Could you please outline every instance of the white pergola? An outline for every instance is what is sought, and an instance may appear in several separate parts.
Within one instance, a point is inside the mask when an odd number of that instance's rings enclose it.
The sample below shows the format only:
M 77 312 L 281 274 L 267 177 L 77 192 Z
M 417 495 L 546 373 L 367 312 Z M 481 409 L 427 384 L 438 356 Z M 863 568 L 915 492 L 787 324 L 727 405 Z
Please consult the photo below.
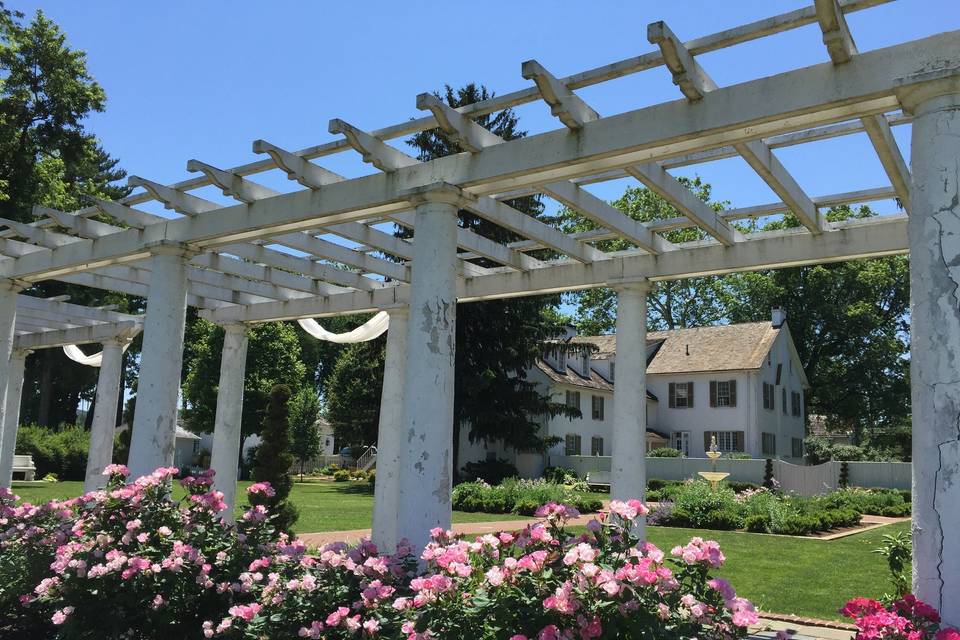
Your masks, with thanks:
M 101 471 L 112 459 L 117 407 L 120 399 L 123 351 L 142 329 L 142 316 L 115 312 L 110 307 L 94 308 L 68 303 L 65 296 L 47 299 L 17 294 L 14 299 L 16 312 L 8 367 L 6 372 L 5 395 L 0 423 L 0 479 L 4 486 L 9 486 L 12 474 L 26 359 L 35 350 L 90 344 L 102 344 L 97 387 L 91 429 L 91 440 L 84 486 L 85 492 L 103 486 L 105 480 Z
M 97 200 L 87 209 L 68 213 L 37 207 L 41 220 L 28 225 L 5 221 L 0 238 L 0 362 L 12 348 L 18 289 L 49 278 L 148 297 L 137 408 L 129 464 L 135 476 L 172 462 L 185 311 L 189 303 L 226 328 L 212 458 L 218 485 L 232 503 L 235 488 L 247 327 L 251 323 L 384 310 L 391 315 L 380 426 L 374 537 L 388 548 L 403 536 L 420 545 L 431 526 L 449 526 L 456 303 L 610 286 L 618 291 L 618 377 L 615 395 L 612 488 L 614 498 L 643 496 L 644 482 L 645 295 L 656 281 L 911 253 L 914 442 L 914 579 L 916 595 L 939 607 L 951 625 L 960 620 L 960 467 L 960 314 L 956 292 L 960 279 L 960 142 L 960 31 L 861 53 L 855 45 L 844 16 L 887 0 L 817 0 L 812 6 L 684 42 L 660 21 L 647 27 L 652 52 L 560 78 L 534 60 L 521 65 L 529 87 L 454 110 L 426 93 L 415 100 L 426 116 L 366 132 L 338 118 L 329 122 L 334 141 L 292 152 L 258 139 L 252 147 L 264 160 L 224 170 L 194 159 L 186 167 L 198 176 L 171 186 L 132 176 L 140 191 L 118 202 Z M 807 195 L 773 151 L 823 139 L 866 133 L 889 180 L 875 189 L 819 196 Z M 720 88 L 696 59 L 698 55 L 811 24 L 821 27 L 826 63 Z M 670 169 L 732 157 L 742 157 L 781 200 L 717 213 L 671 176 Z M 677 100 L 602 117 L 575 90 L 665 65 L 679 90 Z M 668 200 L 681 217 L 640 224 L 590 193 L 584 185 L 630 176 Z M 545 101 L 561 125 L 555 130 L 506 143 L 472 120 L 476 116 L 535 101 Z M 504 201 L 532 192 L 547 195 L 596 222 L 599 229 L 570 235 L 513 209 Z M 385 141 L 439 127 L 465 151 L 423 163 Z M 834 223 L 824 220 L 823 207 L 894 199 L 905 213 Z M 358 152 L 377 172 L 349 180 L 312 161 L 344 151 Z M 466 209 L 524 239 L 502 244 L 457 226 L 457 209 Z M 802 222 L 799 228 L 744 234 L 731 221 L 789 213 Z M 699 227 L 710 239 L 675 245 L 660 234 L 682 227 Z M 911 169 L 898 148 L 890 127 L 912 123 Z M 275 170 L 297 184 L 283 193 L 259 183 L 252 176 Z M 225 206 L 192 193 L 211 184 L 236 202 Z M 605 253 L 594 244 L 613 237 L 627 240 L 633 249 Z M 392 222 L 414 230 L 412 243 L 379 229 Z M 135 207 L 152 200 L 175 212 L 168 218 Z M 546 247 L 560 256 L 546 261 L 530 254 Z M 0 367 L 0 390 L 15 376 Z

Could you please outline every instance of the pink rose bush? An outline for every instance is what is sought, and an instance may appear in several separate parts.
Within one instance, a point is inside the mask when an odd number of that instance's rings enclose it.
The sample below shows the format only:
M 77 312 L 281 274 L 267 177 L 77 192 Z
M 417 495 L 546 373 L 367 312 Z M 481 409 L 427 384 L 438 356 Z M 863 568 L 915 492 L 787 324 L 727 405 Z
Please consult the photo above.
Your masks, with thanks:
M 911 594 L 907 594 L 889 604 L 866 598 L 857 598 L 850 600 L 839 612 L 853 619 L 857 628 L 856 640 L 960 640 L 960 633 L 955 629 L 941 627 L 941 619 L 939 613 L 931 606 L 921 601 Z
M 717 543 L 697 538 L 668 552 L 636 539 L 632 526 L 648 510 L 640 501 L 611 502 L 609 515 L 593 520 L 584 533 L 576 535 L 564 527 L 579 514 L 571 507 L 551 503 L 538 509 L 540 520 L 520 531 L 464 537 L 436 528 L 428 545 L 417 553 L 404 543 L 387 556 L 367 540 L 353 546 L 335 542 L 309 554 L 303 544 L 276 533 L 262 501 L 273 489 L 261 482 L 250 487 L 252 507 L 233 526 L 221 522 L 222 496 L 212 488 L 211 475 L 183 479 L 188 495 L 178 502 L 169 497 L 172 469 L 160 469 L 127 485 L 124 468 L 111 467 L 107 488 L 72 500 L 39 506 L 17 504 L 13 494 L 0 492 L 0 636 L 7 638 L 219 638 L 225 639 L 352 638 L 563 640 L 621 637 L 692 637 L 721 640 L 742 639 L 758 617 L 753 606 L 715 573 L 725 561 Z

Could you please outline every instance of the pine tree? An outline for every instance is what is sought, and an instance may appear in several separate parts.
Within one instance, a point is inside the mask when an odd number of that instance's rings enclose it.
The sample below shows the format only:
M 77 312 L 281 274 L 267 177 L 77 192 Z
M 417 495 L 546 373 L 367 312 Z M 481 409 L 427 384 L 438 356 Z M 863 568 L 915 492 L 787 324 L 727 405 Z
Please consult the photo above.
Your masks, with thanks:
M 271 389 L 265 418 L 260 433 L 262 442 L 258 450 L 253 475 L 255 482 L 269 482 L 276 494 L 264 501 L 274 518 L 274 524 L 278 531 L 289 532 L 299 516 L 296 507 L 287 500 L 293 484 L 289 472 L 294 460 L 290 452 L 289 415 L 290 387 L 280 384 Z

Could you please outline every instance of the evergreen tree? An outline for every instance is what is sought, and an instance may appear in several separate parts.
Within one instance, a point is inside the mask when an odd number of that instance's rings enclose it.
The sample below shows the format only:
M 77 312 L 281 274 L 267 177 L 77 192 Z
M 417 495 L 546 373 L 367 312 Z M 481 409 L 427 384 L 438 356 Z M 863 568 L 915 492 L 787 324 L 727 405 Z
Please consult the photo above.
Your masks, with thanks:
M 327 382 L 325 416 L 334 428 L 336 442 L 341 446 L 355 447 L 371 445 L 377 441 L 379 418 L 379 408 L 382 390 L 385 349 L 385 339 L 381 337 L 375 340 L 347 345 L 339 355 Z
M 87 71 L 85 52 L 70 49 L 64 33 L 39 10 L 26 24 L 21 13 L 6 11 L 0 3 L 0 194 L 0 217 L 26 222 L 32 221 L 34 203 L 72 212 L 86 204 L 84 197 L 90 195 L 116 199 L 129 191 L 115 183 L 126 175 L 85 126 L 89 114 L 105 110 L 105 92 Z M 97 370 L 71 362 L 59 350 L 47 349 L 31 355 L 26 370 L 22 420 L 49 425 L 75 421 L 79 399 L 93 399 Z M 88 305 L 117 304 L 122 312 L 139 312 L 143 302 L 116 294 L 50 281 L 35 285 L 26 293 L 46 297 L 69 294 L 73 303 Z M 130 349 L 131 356 L 139 351 L 139 342 Z
M 290 386 L 279 384 L 271 389 L 265 417 L 260 432 L 262 442 L 258 448 L 253 477 L 256 482 L 269 482 L 275 494 L 267 498 L 261 503 L 268 507 L 274 518 L 274 524 L 278 531 L 289 533 L 298 516 L 297 508 L 287 500 L 293 484 L 289 471 L 293 463 L 293 457 L 290 451 L 289 416 Z
M 315 391 L 312 387 L 303 387 L 293 398 L 290 404 L 290 423 L 291 441 L 290 452 L 299 460 L 301 480 L 302 482 L 305 462 L 314 457 L 320 452 L 320 435 L 316 425 L 319 417 L 319 400 Z

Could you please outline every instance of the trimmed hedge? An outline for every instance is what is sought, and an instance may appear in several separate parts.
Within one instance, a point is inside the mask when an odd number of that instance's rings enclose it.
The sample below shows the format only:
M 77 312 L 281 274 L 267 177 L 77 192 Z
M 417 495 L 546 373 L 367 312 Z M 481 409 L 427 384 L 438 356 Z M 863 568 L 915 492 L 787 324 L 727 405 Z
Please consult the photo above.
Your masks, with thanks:
M 543 480 L 519 480 L 515 478 L 509 478 L 497 486 L 482 482 L 472 482 L 462 483 L 453 488 L 452 505 L 455 510 L 470 512 L 501 513 L 513 513 L 521 515 L 533 515 L 541 505 L 551 502 L 563 503 L 572 506 L 585 513 L 598 511 L 602 506 L 602 499 L 588 494 L 578 492 L 564 485 Z
M 18 454 L 31 455 L 36 469 L 36 476 L 42 478 L 51 473 L 56 475 L 59 480 L 84 480 L 88 455 L 90 433 L 82 427 L 74 425 L 64 425 L 57 430 L 37 425 L 21 425 L 18 430 L 15 450 Z

